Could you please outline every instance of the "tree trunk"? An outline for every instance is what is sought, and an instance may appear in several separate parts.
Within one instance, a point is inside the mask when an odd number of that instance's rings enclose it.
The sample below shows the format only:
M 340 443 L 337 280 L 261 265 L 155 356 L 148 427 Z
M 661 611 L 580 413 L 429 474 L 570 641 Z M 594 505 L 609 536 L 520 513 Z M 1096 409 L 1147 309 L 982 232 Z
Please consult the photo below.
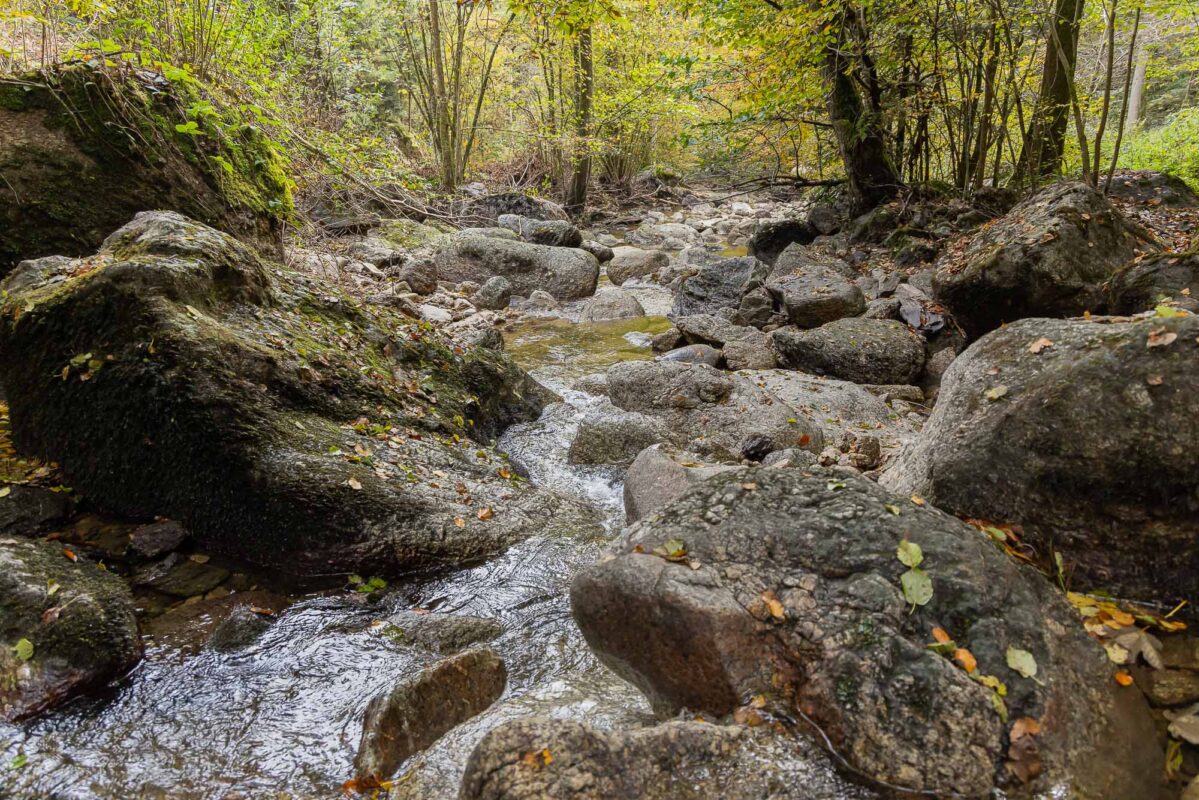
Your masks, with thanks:
M 825 49 L 822 69 L 829 117 L 836 136 L 847 178 L 852 209 L 856 213 L 861 213 L 877 206 L 894 196 L 900 187 L 901 182 L 890 160 L 879 115 L 865 108 L 852 76 L 853 65 L 838 44 L 832 44 Z M 843 23 L 852 24 L 848 13 L 843 19 Z
M 1076 59 L 1079 27 L 1078 20 L 1081 15 L 1084 0 L 1055 0 L 1053 14 L 1046 39 L 1046 49 L 1038 101 L 1023 146 L 1016 179 L 1029 178 L 1034 182 L 1058 173 L 1061 168 L 1064 152 L 1065 137 L 1071 105 L 1071 89 Z
M 1149 59 L 1149 47 L 1143 44 L 1138 51 L 1130 88 L 1125 119 L 1125 125 L 1127 129 L 1135 128 L 1141 119 L 1147 70 Z
M 575 106 L 576 138 L 572 160 L 572 171 L 566 199 L 566 209 L 574 217 L 585 211 L 591 166 L 590 134 L 594 88 L 594 69 L 592 49 L 592 28 L 588 25 L 580 30 L 576 44 L 576 101 Z

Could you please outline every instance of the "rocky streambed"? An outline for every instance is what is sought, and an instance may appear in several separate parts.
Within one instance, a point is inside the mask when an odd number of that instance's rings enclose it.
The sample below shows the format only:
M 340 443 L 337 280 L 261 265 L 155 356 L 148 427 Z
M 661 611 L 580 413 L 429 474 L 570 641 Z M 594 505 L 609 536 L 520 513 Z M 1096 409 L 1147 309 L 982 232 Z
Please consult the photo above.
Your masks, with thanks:
M 1022 202 L 985 191 L 972 204 L 920 196 L 849 221 L 833 205 L 679 197 L 677 205 L 583 232 L 547 202 L 503 194 L 467 202 L 485 226 L 456 233 L 409 221 L 325 219 L 337 236 L 320 250 L 292 249 L 285 265 L 263 260 L 236 240 L 175 214 L 141 214 L 88 257 L 25 261 L 7 278 L 0 337 L 15 448 L 60 466 L 23 461 L 1 503 L 0 557 L 7 565 L 0 693 L 0 791 L 19 798 L 326 798 L 344 791 L 412 798 L 862 798 L 914 793 L 930 796 L 1168 797 L 1190 768 L 1189 705 L 1199 699 L 1199 660 L 1184 630 L 1196 566 L 1196 319 L 1191 312 L 1194 255 L 1164 253 L 1127 214 L 1084 187 L 1061 185 Z M 62 508 L 56 478 L 83 498 Z M 1177 759 L 1171 787 L 1160 778 L 1167 751 Z

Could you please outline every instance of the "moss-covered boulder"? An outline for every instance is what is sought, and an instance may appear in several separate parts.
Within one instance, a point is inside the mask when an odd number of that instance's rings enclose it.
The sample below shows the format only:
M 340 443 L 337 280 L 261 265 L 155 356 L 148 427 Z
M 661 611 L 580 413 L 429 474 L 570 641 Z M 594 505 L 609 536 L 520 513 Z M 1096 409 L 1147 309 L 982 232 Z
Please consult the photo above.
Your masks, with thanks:
M 281 248 L 282 221 L 292 210 L 290 191 L 279 154 L 257 128 L 205 96 L 198 84 L 180 73 L 168 80 L 157 72 L 127 67 L 107 68 L 77 63 L 0 81 L 0 171 L 6 188 L 0 194 L 0 275 L 20 260 L 58 254 L 77 256 L 93 252 L 106 235 L 140 211 L 162 209 L 178 211 L 240 237 L 270 256 Z
M 10 721 L 32 716 L 89 688 L 100 686 L 132 667 L 141 656 L 141 647 L 131 594 L 123 581 L 54 542 L 0 536 L 0 720 Z
M 0 380 L 8 391 L 16 447 L 58 462 L 69 485 L 103 508 L 126 516 L 164 516 L 181 522 L 205 548 L 300 575 L 351 571 L 384 574 L 481 558 L 535 532 L 574 530 L 591 522 L 577 505 L 522 481 L 487 442 L 508 424 L 538 415 L 545 390 L 494 350 L 458 348 L 430 327 L 385 309 L 359 305 L 327 284 L 262 261 L 234 238 L 170 212 L 144 213 L 109 238 L 96 256 L 78 260 L 50 258 L 24 263 L 1 284 L 7 298 L 0 310 Z

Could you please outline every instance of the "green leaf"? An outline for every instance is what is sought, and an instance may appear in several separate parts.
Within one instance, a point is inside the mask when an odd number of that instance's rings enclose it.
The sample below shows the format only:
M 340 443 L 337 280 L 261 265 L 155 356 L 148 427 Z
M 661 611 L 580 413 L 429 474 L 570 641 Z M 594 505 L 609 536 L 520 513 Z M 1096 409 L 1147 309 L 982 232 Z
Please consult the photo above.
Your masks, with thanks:
M 673 538 L 664 543 L 663 548 L 667 556 L 673 558 L 681 558 L 687 554 L 684 540 Z
M 1028 651 L 1011 646 L 1008 646 L 1006 653 L 1006 661 L 1008 666 L 1021 675 L 1026 678 L 1033 678 L 1037 673 L 1037 664 L 1033 655 Z
M 1165 304 L 1161 304 L 1155 307 L 1155 316 L 1166 318 L 1187 316 L 1187 311 Z
M 26 638 L 19 639 L 13 648 L 18 659 L 25 662 L 29 661 L 33 657 L 35 650 L 34 645 Z
M 901 510 L 898 506 L 890 504 L 885 505 L 885 509 L 890 513 L 897 516 L 901 514 Z
M 993 692 L 991 696 L 991 701 L 1002 722 L 1006 724 L 1009 718 L 1006 704 L 998 692 Z
M 897 556 L 899 561 L 904 565 L 911 568 L 916 568 L 922 563 L 923 559 L 922 551 L 919 545 L 904 538 L 899 544 L 897 550 Z
M 901 575 L 901 585 L 905 599 L 914 607 L 926 605 L 933 598 L 933 587 L 928 574 L 918 568 L 912 568 Z
M 11 770 L 16 770 L 25 766 L 28 760 L 26 755 L 22 753 L 17 755 L 9 762 L 8 767 Z
M 175 130 L 180 133 L 195 136 L 201 136 L 205 135 L 204 132 L 199 129 L 197 122 L 193 120 L 183 124 L 175 124 Z
M 0 498 L 7 497 L 11 492 L 11 486 L 5 486 L 2 488 L 0 488 Z
M 983 396 L 992 401 L 997 401 L 1008 393 L 1008 387 L 1002 384 L 985 391 Z
M 841 481 L 828 481 L 827 487 L 829 491 L 834 491 L 845 488 L 846 484 Z

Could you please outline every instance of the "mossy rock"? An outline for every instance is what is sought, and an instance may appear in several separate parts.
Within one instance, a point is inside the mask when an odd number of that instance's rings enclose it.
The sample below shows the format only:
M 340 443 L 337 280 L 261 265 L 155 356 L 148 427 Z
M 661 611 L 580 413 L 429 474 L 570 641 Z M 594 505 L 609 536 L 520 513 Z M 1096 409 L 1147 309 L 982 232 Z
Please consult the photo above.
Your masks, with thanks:
M 0 719 L 9 721 L 26 718 L 69 699 L 81 691 L 102 685 L 131 668 L 142 655 L 132 598 L 125 582 L 54 542 L 0 536 Z
M 572 531 L 592 525 L 590 515 L 574 503 L 520 481 L 488 442 L 509 424 L 537 417 L 545 391 L 502 354 L 480 348 L 459 348 L 428 326 L 382 308 L 360 305 L 330 285 L 263 261 L 234 238 L 173 213 L 144 213 L 107 239 L 98 255 L 80 260 L 52 258 L 24 263 L 2 283 L 7 303 L 0 309 L 0 380 L 8 391 L 14 439 L 18 449 L 58 462 L 69 484 L 101 508 L 130 517 L 167 517 L 183 523 L 204 548 L 293 574 L 361 573 L 383 575 L 480 559 L 536 532 Z
M 271 257 L 280 253 L 283 222 L 293 210 L 290 188 L 279 153 L 258 128 L 239 119 L 204 94 L 198 83 L 181 75 L 171 82 L 155 72 L 122 66 L 110 69 L 77 62 L 24 75 L 17 79 L 0 79 L 0 172 L 7 186 L 0 196 L 0 273 L 21 260 L 59 254 L 75 256 L 93 252 L 106 235 L 141 211 L 160 209 L 176 210 L 238 236 Z

